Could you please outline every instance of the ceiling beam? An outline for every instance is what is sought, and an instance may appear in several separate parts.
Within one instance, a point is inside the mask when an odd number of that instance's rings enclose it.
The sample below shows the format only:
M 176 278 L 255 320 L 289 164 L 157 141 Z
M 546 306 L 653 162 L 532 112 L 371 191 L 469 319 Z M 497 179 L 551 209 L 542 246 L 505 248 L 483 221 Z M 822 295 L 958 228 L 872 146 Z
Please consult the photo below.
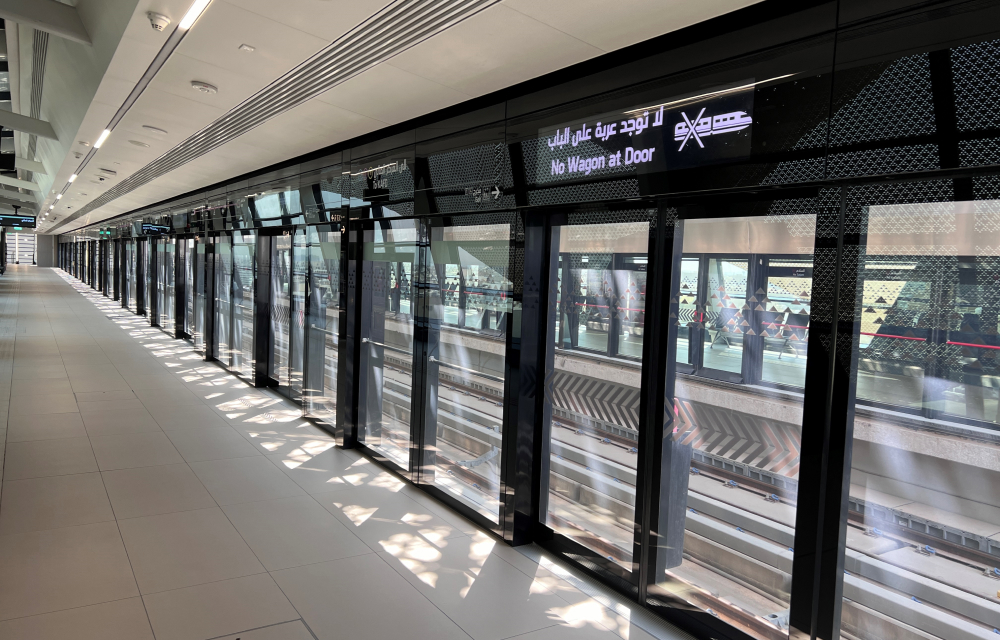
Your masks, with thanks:
M 35 209 L 33 206 L 17 200 L 11 200 L 0 196 L 0 205 L 10 206 L 12 208 L 15 206 L 19 207 L 26 215 L 35 215 Z
M 91 40 L 83 24 L 75 7 L 52 0 L 0 0 L 0 18 L 13 21 L 51 34 L 66 39 L 88 45 L 92 45 Z
M 34 205 L 39 202 L 39 198 L 34 195 L 5 188 L 0 185 L 0 197 L 5 197 L 9 199 L 19 200 L 30 203 Z
M 41 191 L 41 188 L 36 183 L 0 175 L 0 184 L 2 184 L 22 188 L 34 191 Z
M 44 165 L 40 162 L 34 161 L 19 157 L 15 157 L 15 168 L 29 171 L 41 174 L 46 175 L 46 171 Z
M 59 140 L 49 122 L 33 118 L 8 111 L 0 110 L 0 125 L 16 131 L 54 140 Z

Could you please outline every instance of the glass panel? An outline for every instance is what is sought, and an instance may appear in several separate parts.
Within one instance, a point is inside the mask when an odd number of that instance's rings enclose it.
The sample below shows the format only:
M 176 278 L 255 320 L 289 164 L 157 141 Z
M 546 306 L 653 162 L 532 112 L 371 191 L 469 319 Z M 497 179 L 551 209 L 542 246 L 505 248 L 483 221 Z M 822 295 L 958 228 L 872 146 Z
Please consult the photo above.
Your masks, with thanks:
M 156 278 L 155 262 L 156 256 L 155 251 L 151 250 L 151 240 L 147 239 L 140 242 L 140 250 L 144 265 L 143 274 L 143 288 L 144 312 L 151 322 L 155 322 L 152 303 L 155 294 Z
M 176 303 L 175 292 L 175 255 L 176 241 L 168 238 L 163 246 L 164 253 L 163 258 L 159 262 L 162 273 L 161 284 L 160 324 L 172 334 L 175 332 L 175 307 Z
M 227 234 L 216 238 L 215 246 L 216 256 L 215 308 L 216 318 L 214 327 L 216 334 L 216 358 L 225 366 L 230 366 L 231 350 L 231 294 L 233 259 L 231 241 Z
M 771 640 L 787 636 L 803 411 L 802 394 L 736 382 L 675 373 L 666 380 L 667 415 L 660 459 L 659 500 L 654 542 L 655 574 L 649 593 L 652 601 L 705 610 L 752 636 Z M 740 373 L 745 350 L 750 370 L 755 371 L 762 353 L 781 347 L 787 325 L 807 325 L 808 319 L 789 318 L 790 311 L 808 306 L 813 250 L 802 240 L 814 236 L 815 215 L 798 215 L 794 223 L 806 231 L 794 239 L 780 217 L 685 220 L 676 224 L 684 256 L 699 255 L 704 280 L 702 292 L 692 301 L 697 278 L 692 256 L 681 259 L 681 272 L 671 286 L 671 315 L 681 309 L 671 336 L 681 354 L 684 335 L 705 332 L 705 366 Z M 791 377 L 804 367 L 806 352 L 790 346 L 770 371 L 773 376 Z M 704 316 L 699 316 L 700 294 L 710 302 Z M 791 374 L 782 368 L 786 360 L 796 361 Z M 747 259 L 712 254 L 747 254 Z M 792 251 L 788 258 L 769 257 Z
M 417 259 L 417 222 L 410 220 L 379 220 L 374 229 L 363 230 L 361 349 L 361 367 L 362 375 L 361 440 L 405 469 L 410 470 L 410 418 L 414 319 L 412 314 L 413 290 L 411 285 Z
M 771 258 L 767 267 L 767 299 L 766 310 L 757 313 L 762 334 L 765 338 L 761 380 L 801 388 L 805 385 L 805 367 L 811 304 L 812 276 L 813 262 L 809 260 Z
M 136 268 L 137 259 L 136 252 L 136 240 L 131 240 L 126 242 L 126 258 L 127 280 L 127 308 L 133 312 L 137 311 L 136 304 L 137 303 L 136 296 L 137 279 Z
M 746 259 L 722 259 L 710 258 L 708 262 L 708 300 L 704 352 L 704 367 L 741 374 L 742 370 L 743 342 L 744 335 L 749 325 L 743 311 L 747 298 L 749 263 Z
M 607 360 L 611 318 L 626 307 L 626 287 L 631 288 L 636 271 L 614 268 L 623 265 L 626 256 L 635 264 L 648 259 L 650 223 L 646 221 L 553 227 L 553 261 L 558 261 L 556 318 L 550 318 L 556 350 L 551 379 L 552 416 L 548 431 L 549 469 L 545 523 L 554 530 L 628 569 L 632 570 L 640 381 L 642 371 L 641 348 L 635 356 Z
M 269 350 L 269 376 L 277 381 L 279 385 L 285 386 L 289 385 L 289 328 L 291 309 L 291 263 L 292 239 L 290 235 L 273 236 L 271 247 L 271 311 L 270 315 L 271 339 Z
M 699 365 L 695 360 L 695 354 L 690 348 L 690 342 L 696 326 L 705 321 L 704 305 L 701 299 L 699 273 L 700 259 L 684 257 L 681 262 L 678 314 L 679 323 L 676 352 L 676 362 L 692 365 Z
M 309 371 L 307 383 L 310 391 L 306 399 L 307 414 L 331 425 L 336 425 L 337 378 L 339 333 L 341 232 L 322 230 L 316 227 L 309 227 L 308 250 L 309 263 L 308 348 L 307 358 Z
M 859 295 L 855 306 L 857 394 L 853 429 L 841 629 L 855 638 L 916 636 L 912 628 L 921 629 L 920 636 L 961 640 L 994 637 L 1000 616 L 998 570 L 1000 563 L 1000 458 L 997 454 L 1000 327 L 1000 200 L 978 202 L 894 204 L 860 207 L 860 218 L 867 218 L 867 242 L 858 265 Z M 858 189 L 848 199 L 862 202 L 885 198 Z
M 206 299 L 206 243 L 202 240 L 198 240 L 195 245 L 193 272 L 193 300 L 192 339 L 196 350 L 201 351 L 205 350 L 205 345 Z
M 156 257 L 155 262 L 157 270 L 155 274 L 155 278 L 157 283 L 156 290 L 156 303 L 158 310 L 158 324 L 163 328 L 168 328 L 166 323 L 164 322 L 165 318 L 165 271 L 166 266 L 165 255 L 166 239 L 160 238 L 155 240 L 155 246 Z
M 500 521 L 500 476 L 507 328 L 513 289 L 510 274 L 511 224 L 471 226 L 436 227 L 431 230 L 430 258 L 424 271 L 428 288 L 430 327 L 426 375 L 429 398 L 428 422 L 424 437 L 425 463 L 435 485 L 495 523 Z
M 185 247 L 185 286 L 184 290 L 185 294 L 185 320 L 184 331 L 193 339 L 195 323 L 195 300 L 196 296 L 195 287 L 195 277 L 196 259 L 195 240 L 191 239 L 183 240 Z
M 232 353 L 232 371 L 252 379 L 254 358 L 254 284 L 256 261 L 256 234 L 250 231 L 235 231 L 233 235 L 233 258 L 234 266 L 233 289 L 233 322 L 231 336 L 233 342 Z
M 306 234 L 304 229 L 300 228 L 294 231 L 293 236 L 291 295 L 290 338 L 289 365 L 289 384 L 293 397 L 297 397 L 302 392 L 303 384 L 304 337 L 306 284 L 308 276 L 309 259 L 306 240 Z

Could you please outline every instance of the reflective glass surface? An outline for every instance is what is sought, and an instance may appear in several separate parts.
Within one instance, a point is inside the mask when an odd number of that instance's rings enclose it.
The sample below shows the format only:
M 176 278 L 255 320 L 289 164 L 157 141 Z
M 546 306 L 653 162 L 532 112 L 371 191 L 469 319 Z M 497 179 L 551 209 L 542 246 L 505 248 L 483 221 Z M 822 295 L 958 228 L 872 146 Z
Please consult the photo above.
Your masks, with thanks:
M 633 554 L 640 381 L 643 367 L 641 348 L 625 352 L 615 343 L 626 343 L 632 334 L 625 331 L 625 318 L 634 318 L 628 327 L 641 339 L 642 315 L 630 309 L 642 309 L 650 232 L 649 221 L 557 226 L 552 229 L 553 261 L 557 261 L 558 276 L 550 295 L 556 296 L 555 317 L 550 319 L 556 349 L 549 381 L 553 412 L 548 427 L 548 473 L 544 520 L 549 527 L 631 571 Z M 607 354 L 620 354 L 611 360 Z
M 649 594 L 658 601 L 705 610 L 757 638 L 774 638 L 787 636 L 787 610 L 791 600 L 793 552 L 802 430 L 803 396 L 750 384 L 712 383 L 698 376 L 683 375 L 680 368 L 667 381 L 668 415 L 661 454 L 659 513 L 655 541 L 656 575 Z M 805 348 L 785 347 L 787 324 L 808 324 L 791 313 L 808 303 L 813 249 L 801 246 L 786 260 L 766 257 L 790 250 L 789 227 L 782 218 L 723 218 L 677 222 L 674 233 L 683 239 L 682 269 L 671 290 L 671 313 L 677 316 L 672 334 L 678 355 L 687 351 L 684 336 L 704 333 L 704 368 L 738 373 L 745 369 L 752 378 L 763 356 L 766 373 L 769 353 L 801 360 L 787 374 L 784 359 L 771 370 L 783 376 L 804 375 Z M 703 279 L 698 279 L 692 254 L 697 254 Z
M 292 238 L 289 234 L 271 237 L 271 306 L 270 320 L 271 330 L 271 341 L 269 347 L 269 376 L 283 386 L 289 386 L 289 359 L 291 308 L 291 282 Z
M 306 296 L 309 262 L 306 233 L 305 229 L 300 228 L 295 230 L 292 236 L 293 247 L 292 254 L 291 293 L 291 310 L 289 332 L 290 343 L 289 352 L 289 386 L 293 397 L 297 397 L 302 393 L 304 380 L 304 352 L 305 330 Z
M 233 231 L 233 259 L 232 302 L 233 306 L 231 335 L 232 345 L 232 356 L 231 367 L 234 372 L 247 377 L 253 377 L 254 321 L 254 285 L 256 274 L 256 234 L 252 231 Z
M 205 337 L 207 303 L 206 294 L 207 245 L 203 239 L 195 240 L 192 275 L 193 281 L 193 301 L 191 333 L 195 349 L 201 351 L 205 349 L 206 335 Z
M 363 236 L 361 275 L 362 317 L 360 329 L 361 369 L 362 383 L 360 417 L 362 427 L 360 437 L 365 443 L 404 469 L 410 470 L 411 429 L 410 425 L 413 379 L 414 319 L 413 277 L 417 264 L 417 222 L 410 220 L 381 220 L 374 223 L 374 229 L 364 229 Z
M 323 230 L 329 227 L 309 227 L 308 233 L 309 287 L 309 301 L 307 313 L 307 341 L 305 358 L 307 363 L 307 383 L 306 408 L 308 414 L 330 425 L 336 425 L 337 387 L 339 333 L 341 257 L 341 232 L 337 230 Z
M 429 299 L 428 313 L 430 330 L 426 375 L 429 411 L 424 437 L 425 467 L 435 485 L 493 522 L 499 522 L 501 446 L 504 412 L 507 339 L 513 288 L 510 278 L 511 224 L 436 226 L 431 229 L 430 256 L 424 272 Z
M 1000 226 L 1000 200 L 972 202 L 869 205 L 860 209 L 868 234 L 857 267 L 859 295 L 853 313 L 857 329 L 854 366 L 857 377 L 849 493 L 842 628 L 855 637 L 874 637 L 888 630 L 917 627 L 941 638 L 967 639 L 993 636 L 1000 614 L 996 566 L 1000 565 L 1000 505 L 997 495 L 1000 477 L 995 429 L 1000 421 L 1000 370 L 998 366 L 1000 315 Z
M 214 291 L 215 297 L 215 312 L 216 316 L 214 326 L 215 334 L 216 358 L 226 367 L 230 366 L 231 360 L 232 340 L 231 336 L 232 326 L 232 308 L 231 291 L 233 276 L 233 260 L 232 239 L 225 234 L 216 238 L 214 249 L 216 253 L 215 258 L 216 262 Z
M 137 311 L 136 304 L 136 288 L 137 284 L 136 275 L 136 240 L 127 240 L 126 245 L 125 265 L 126 271 L 126 276 L 127 294 L 125 298 L 127 302 L 127 308 L 132 311 Z

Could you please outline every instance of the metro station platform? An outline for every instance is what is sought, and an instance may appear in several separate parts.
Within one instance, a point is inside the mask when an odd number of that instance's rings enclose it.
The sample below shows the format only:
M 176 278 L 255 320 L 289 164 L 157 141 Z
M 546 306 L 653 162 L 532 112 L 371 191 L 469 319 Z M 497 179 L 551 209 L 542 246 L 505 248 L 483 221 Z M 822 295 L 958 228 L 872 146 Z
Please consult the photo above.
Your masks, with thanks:
M 536 546 L 510 548 L 354 451 L 338 449 L 326 433 L 300 418 L 301 409 L 276 394 L 252 388 L 194 353 L 189 343 L 173 339 L 76 280 L 54 270 L 12 265 L 0 283 L 0 372 L 3 482 L 0 497 L 0 639 L 185 639 L 298 640 L 338 638 L 614 640 L 688 637 L 560 564 Z

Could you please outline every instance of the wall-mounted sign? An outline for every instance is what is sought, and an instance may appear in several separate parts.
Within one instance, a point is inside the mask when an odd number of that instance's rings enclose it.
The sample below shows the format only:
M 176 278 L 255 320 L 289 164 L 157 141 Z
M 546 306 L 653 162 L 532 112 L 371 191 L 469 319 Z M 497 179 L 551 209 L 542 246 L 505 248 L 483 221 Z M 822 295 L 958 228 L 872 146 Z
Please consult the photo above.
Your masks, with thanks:
M 536 182 L 543 183 L 563 179 L 579 179 L 586 176 L 625 173 L 645 173 L 694 167 L 743 157 L 750 154 L 753 119 L 754 82 L 748 81 L 739 86 L 625 111 L 597 115 L 586 120 L 540 131 Z
M 164 225 L 159 225 L 148 223 L 142 223 L 141 230 L 142 235 L 158 236 L 166 233 L 170 231 L 171 227 Z
M 36 216 L 30 216 L 10 214 L 0 214 L 0 226 L 20 228 L 36 228 Z

